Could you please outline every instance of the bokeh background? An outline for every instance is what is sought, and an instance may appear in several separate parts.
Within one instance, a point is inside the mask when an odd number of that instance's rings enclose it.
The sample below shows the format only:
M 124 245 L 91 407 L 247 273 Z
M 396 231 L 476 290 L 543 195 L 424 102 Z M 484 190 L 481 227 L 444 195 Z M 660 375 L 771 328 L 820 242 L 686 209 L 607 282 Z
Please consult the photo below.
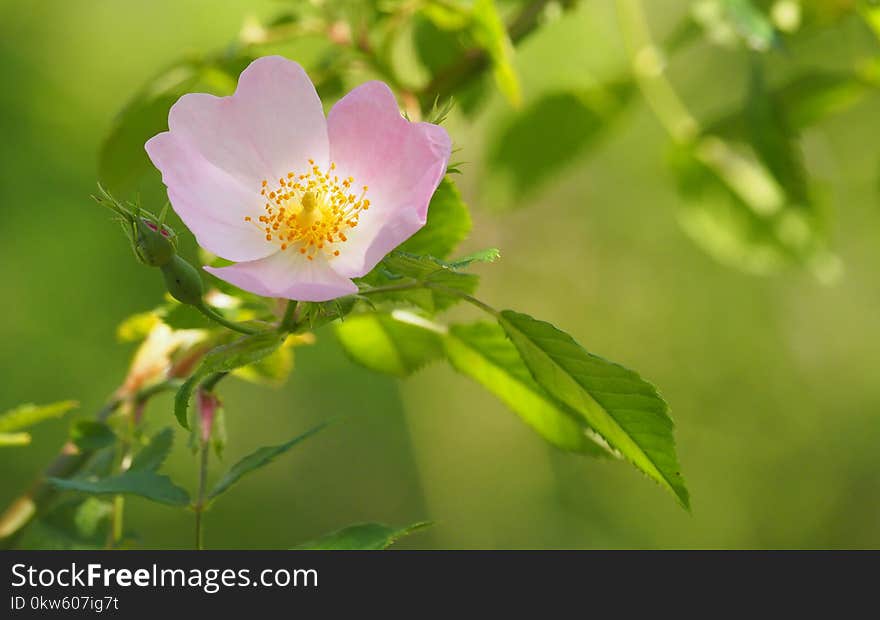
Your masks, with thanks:
M 318 332 L 319 345 L 296 349 L 296 369 L 287 385 L 275 391 L 232 380 L 224 388 L 230 437 L 227 462 L 336 415 L 346 419 L 247 480 L 219 501 L 205 518 L 208 547 L 283 548 L 359 520 L 404 524 L 428 519 L 437 525 L 401 542 L 403 548 L 880 548 L 880 382 L 877 378 L 880 239 L 878 196 L 879 97 L 873 95 L 804 134 L 805 160 L 833 211 L 832 244 L 843 263 L 843 274 L 829 285 L 798 267 L 761 278 L 717 263 L 685 236 L 677 221 L 679 198 L 667 167 L 668 137 L 642 101 L 631 105 L 599 145 L 559 170 L 517 209 L 499 210 L 497 202 L 515 186 L 489 169 L 486 152 L 515 111 L 496 93 L 473 120 L 454 114 L 449 125 L 464 163 L 459 183 L 474 215 L 474 230 L 464 250 L 498 246 L 504 259 L 482 268 L 481 297 L 500 307 L 512 307 L 562 326 L 591 351 L 631 366 L 658 385 L 673 410 L 680 461 L 692 496 L 692 515 L 680 509 L 669 495 L 625 464 L 562 454 L 548 446 L 489 394 L 443 365 L 434 365 L 402 383 L 351 365 L 328 329 Z M 154 306 L 163 291 L 159 276 L 137 264 L 110 217 L 87 198 L 95 187 L 97 150 L 116 113 L 149 76 L 189 51 L 220 48 L 236 35 L 247 15 L 270 16 L 279 4 L 268 1 L 208 2 L 79 0 L 34 3 L 0 1 L 0 246 L 2 317 L 0 324 L 0 410 L 22 403 L 77 398 L 82 416 L 97 409 L 122 378 L 133 346 L 115 342 L 115 327 L 125 316 Z M 516 56 L 526 104 L 555 89 L 582 86 L 622 69 L 625 59 L 612 2 L 591 1 L 524 41 Z M 671 75 L 691 109 L 708 116 L 742 100 L 746 58 L 699 42 L 675 60 Z M 833 66 L 854 54 L 877 55 L 877 44 L 863 24 L 846 19 L 775 59 L 778 68 Z M 0 450 L 0 504 L 19 493 L 63 442 L 69 423 L 55 420 L 35 428 L 33 446 Z M 191 514 L 135 499 L 128 501 L 129 524 L 146 547 L 189 547 L 192 536 Z M 166 470 L 179 483 L 192 489 L 197 468 L 181 434 Z M 660 35 L 672 29 L 688 2 L 647 2 L 652 28 Z M 149 424 L 157 429 L 173 421 L 169 398 L 152 404 Z

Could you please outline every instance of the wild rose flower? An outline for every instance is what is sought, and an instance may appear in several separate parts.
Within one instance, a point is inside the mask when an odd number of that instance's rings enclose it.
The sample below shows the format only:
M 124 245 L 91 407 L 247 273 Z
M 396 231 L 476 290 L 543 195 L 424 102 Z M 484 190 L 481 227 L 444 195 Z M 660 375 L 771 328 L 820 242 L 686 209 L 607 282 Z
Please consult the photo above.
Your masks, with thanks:
M 169 130 L 147 141 L 146 152 L 162 174 L 172 206 L 203 247 L 235 265 L 204 269 L 234 285 L 260 295 L 308 301 L 325 301 L 356 292 L 352 279 L 365 275 L 388 253 L 425 225 L 429 200 L 444 175 L 452 146 L 444 128 L 428 123 L 411 123 L 401 116 L 393 94 L 384 83 L 373 81 L 357 87 L 335 104 L 325 119 L 320 99 L 304 70 L 296 63 L 274 55 L 256 60 L 242 72 L 235 94 L 221 98 L 205 94 L 186 94 L 169 111 Z

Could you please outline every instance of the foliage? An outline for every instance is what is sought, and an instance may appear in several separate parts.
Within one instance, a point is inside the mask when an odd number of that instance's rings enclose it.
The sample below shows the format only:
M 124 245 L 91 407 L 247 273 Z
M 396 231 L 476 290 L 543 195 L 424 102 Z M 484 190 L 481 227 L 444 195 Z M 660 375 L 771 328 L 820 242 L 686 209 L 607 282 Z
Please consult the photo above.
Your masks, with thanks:
M 60 491 L 71 492 L 41 512 L 21 544 L 68 547 L 122 546 L 120 497 L 133 495 L 171 506 L 193 508 L 198 522 L 211 501 L 325 427 L 326 422 L 282 444 L 259 448 L 228 468 L 211 489 L 206 488 L 210 445 L 219 457 L 227 441 L 220 383 L 231 376 L 263 385 L 281 385 L 294 369 L 294 348 L 320 339 L 331 329 L 353 364 L 404 380 L 432 363 L 444 364 L 492 393 L 549 445 L 569 454 L 624 460 L 669 492 L 687 510 L 691 502 L 680 471 L 669 407 L 654 386 L 633 370 L 595 355 L 556 325 L 513 310 L 498 311 L 478 296 L 479 269 L 501 257 L 493 248 L 461 256 L 459 247 L 479 224 L 455 183 L 455 175 L 475 164 L 483 200 L 496 217 L 513 207 L 529 208 L 549 185 L 607 144 L 630 110 L 645 102 L 669 136 L 668 166 L 679 209 L 673 216 L 693 242 L 722 263 L 752 274 L 770 274 L 791 266 L 803 267 L 827 281 L 841 271 L 832 243 L 833 209 L 812 175 L 804 144 L 806 133 L 868 97 L 877 89 L 880 64 L 853 57 L 848 67 L 777 73 L 786 49 L 840 17 L 806 11 L 795 15 L 752 0 L 706 0 L 696 3 L 665 41 L 650 32 L 640 0 L 615 2 L 627 53 L 624 65 L 602 76 L 531 90 L 515 50 L 533 31 L 571 17 L 576 1 L 420 0 L 416 2 L 301 3 L 264 22 L 249 21 L 233 44 L 218 51 L 201 51 L 173 63 L 144 84 L 118 114 L 99 149 L 99 201 L 120 221 L 138 262 L 161 269 L 171 298 L 122 322 L 117 334 L 122 342 L 140 342 L 128 375 L 95 419 L 77 419 L 70 427 L 69 468 L 45 479 L 51 501 Z M 183 258 L 189 234 L 176 232 L 167 205 L 153 211 L 142 208 L 137 195 L 155 196 L 162 186 L 142 147 L 149 138 L 166 129 L 169 108 L 185 92 L 230 95 L 243 68 L 256 57 L 275 52 L 297 57 L 306 38 L 314 43 L 301 58 L 326 106 L 332 105 L 350 85 L 373 77 L 390 84 L 409 120 L 482 127 L 475 120 L 482 106 L 497 106 L 501 120 L 490 128 L 485 152 L 451 164 L 431 201 L 426 225 L 357 281 L 358 293 L 327 302 L 290 302 L 287 307 L 207 277 Z M 718 45 L 739 61 L 741 76 L 725 86 L 739 93 L 735 107 L 705 118 L 674 85 L 675 71 L 699 45 Z M 175 428 L 165 428 L 145 441 L 142 418 L 154 395 L 174 390 L 173 414 L 199 456 L 199 486 L 193 496 L 159 471 L 173 447 Z M 426 523 L 403 528 L 370 523 L 350 526 L 298 547 L 302 549 L 383 549 Z M 77 403 L 66 401 L 44 406 L 24 405 L 0 415 L 0 446 L 22 446 L 32 441 L 25 429 L 41 421 L 61 417 Z M 880 37 L 878 10 L 859 3 L 839 9 Z M 481 321 L 461 318 L 473 308 L 483 313 Z M 410 66 L 400 60 L 400 48 L 413 51 Z M 202 254 L 202 262 L 216 266 L 223 260 Z M 530 214 L 537 221 L 554 213 Z

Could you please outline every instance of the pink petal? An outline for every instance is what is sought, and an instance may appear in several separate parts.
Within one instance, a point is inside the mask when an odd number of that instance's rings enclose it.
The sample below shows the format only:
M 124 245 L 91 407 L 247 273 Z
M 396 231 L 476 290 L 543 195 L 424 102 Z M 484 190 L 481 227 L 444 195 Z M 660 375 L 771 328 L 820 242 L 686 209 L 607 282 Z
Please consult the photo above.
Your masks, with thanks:
M 335 104 L 327 117 L 331 160 L 337 164 L 341 176 L 354 176 L 355 186 L 368 185 L 367 197 L 371 202 L 369 210 L 361 214 L 359 225 L 352 231 L 339 256 L 331 260 L 335 270 L 350 277 L 359 277 L 366 274 L 389 252 L 425 225 L 430 198 L 444 175 L 451 151 L 451 141 L 446 131 L 441 127 L 427 123 L 411 123 L 402 117 L 394 97 L 387 85 L 374 81 L 358 86 Z
M 351 280 L 338 274 L 332 269 L 327 261 L 320 258 L 311 262 L 295 251 L 278 251 L 274 254 L 262 259 L 219 268 L 205 267 L 206 271 L 242 289 L 262 296 L 283 298 L 317 302 L 330 300 L 357 292 L 357 287 Z
M 260 259 L 277 250 L 277 246 L 267 242 L 260 230 L 244 221 L 245 216 L 259 217 L 262 211 L 258 192 L 245 188 L 227 173 L 210 163 L 189 144 L 182 141 L 170 132 L 164 132 L 150 139 L 145 146 L 150 158 L 163 175 L 163 181 L 168 188 L 168 195 L 175 211 L 195 236 L 199 245 L 224 258 L 235 261 Z
M 256 59 L 240 75 L 238 86 L 233 96 L 220 98 L 205 94 L 186 94 L 173 105 L 169 114 L 169 128 L 172 133 L 191 144 L 209 161 L 238 179 L 247 187 L 259 189 L 261 179 L 275 180 L 290 171 L 304 171 L 310 157 L 322 165 L 328 158 L 327 130 L 321 102 L 309 78 L 300 65 L 278 55 Z

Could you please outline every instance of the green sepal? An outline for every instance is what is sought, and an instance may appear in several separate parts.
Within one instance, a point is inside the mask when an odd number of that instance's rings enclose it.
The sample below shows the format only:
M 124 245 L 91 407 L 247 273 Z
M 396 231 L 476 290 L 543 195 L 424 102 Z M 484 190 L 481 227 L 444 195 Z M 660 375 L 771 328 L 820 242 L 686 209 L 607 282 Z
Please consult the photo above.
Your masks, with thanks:
M 167 289 L 173 298 L 184 304 L 195 305 L 201 304 L 204 293 L 204 288 L 200 274 L 190 263 L 175 254 L 168 262 L 160 267 L 164 278 Z

